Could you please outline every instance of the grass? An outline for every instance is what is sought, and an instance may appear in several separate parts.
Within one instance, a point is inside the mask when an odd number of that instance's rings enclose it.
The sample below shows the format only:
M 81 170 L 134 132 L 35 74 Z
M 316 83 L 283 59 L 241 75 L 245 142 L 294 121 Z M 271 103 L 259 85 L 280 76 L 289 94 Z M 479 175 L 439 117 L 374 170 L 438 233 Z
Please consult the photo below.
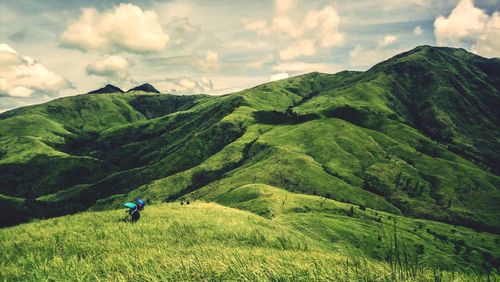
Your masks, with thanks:
M 0 259 L 0 279 L 8 281 L 34 281 L 63 280 L 80 281 L 139 280 L 143 281 L 188 280 L 241 280 L 245 281 L 266 280 L 295 281 L 300 280 L 332 281 L 373 280 L 390 281 L 395 278 L 401 281 L 428 280 L 440 276 L 443 280 L 470 281 L 479 279 L 479 274 L 442 271 L 420 266 L 417 273 L 409 274 L 396 269 L 386 262 L 345 255 L 303 233 L 289 227 L 279 221 L 266 219 L 250 213 L 209 203 L 195 202 L 194 204 L 181 206 L 177 203 L 148 206 L 137 224 L 121 222 L 125 214 L 123 210 L 100 212 L 86 212 L 76 215 L 34 222 L 0 230 L 3 253 Z
M 498 245 L 498 235 L 482 232 L 478 232 L 471 229 L 428 220 L 417 220 L 360 206 L 344 203 L 318 196 L 295 193 L 264 184 L 249 184 L 238 187 L 233 183 L 220 182 L 209 185 L 193 193 L 182 196 L 192 200 L 198 198 L 215 201 L 223 205 L 252 212 L 303 232 L 309 237 L 322 242 L 325 246 L 334 247 L 335 251 L 348 255 L 352 252 L 375 259 L 387 259 L 388 254 L 386 245 L 391 233 L 393 222 L 397 222 L 398 231 L 410 254 L 415 255 L 414 251 L 420 244 L 424 249 L 420 255 L 425 258 L 428 267 L 441 267 L 445 269 L 461 269 L 469 267 L 480 268 L 484 266 L 495 267 L 500 256 Z M 164 198 L 156 193 L 168 193 L 170 187 L 164 185 L 164 190 L 148 187 L 144 190 L 132 193 L 126 197 L 118 195 L 112 198 L 113 204 L 108 202 L 103 204 L 117 206 L 128 198 L 132 198 L 150 193 L 156 197 Z M 180 176 L 177 180 L 171 179 L 166 183 L 182 185 Z
M 436 124 L 436 130 L 451 123 L 455 124 L 448 129 L 456 133 L 454 138 L 470 145 L 481 135 L 458 134 L 464 122 L 455 120 L 452 109 L 461 107 L 463 101 L 453 100 L 432 102 L 436 110 L 428 116 L 416 117 L 412 105 L 424 104 L 436 98 L 434 94 L 427 97 L 408 96 L 412 86 L 407 74 L 400 77 L 391 74 L 399 62 L 410 63 L 416 68 L 442 65 L 447 69 L 456 67 L 455 74 L 461 77 L 464 68 L 469 68 L 466 61 L 454 66 L 455 60 L 445 56 L 436 58 L 427 48 L 422 47 L 406 55 L 383 63 L 366 72 L 343 72 L 333 75 L 314 73 L 269 83 L 223 97 L 161 95 L 140 93 L 89 95 L 60 99 L 41 105 L 2 114 L 0 136 L 2 147 L 0 151 L 0 193 L 20 197 L 27 197 L 71 207 L 62 209 L 66 213 L 93 206 L 105 207 L 116 194 L 141 194 L 158 202 L 207 186 L 206 191 L 220 185 L 222 191 L 246 184 L 257 182 L 308 194 L 314 194 L 376 209 L 459 224 L 494 232 L 498 231 L 499 210 L 496 204 L 500 199 L 498 189 L 500 178 L 487 170 L 484 162 L 471 161 L 469 154 L 456 155 L 451 148 L 430 139 L 435 137 L 418 124 L 417 120 L 426 120 L 425 124 Z M 437 85 L 448 88 L 449 84 L 439 73 L 429 79 L 430 92 Z M 240 158 L 247 142 L 254 142 L 245 159 Z M 203 182 L 193 184 L 193 176 L 204 176 Z M 224 156 L 234 160 L 225 165 Z M 42 173 L 47 166 L 51 171 Z
M 180 96 L 139 92 L 90 95 L 62 98 L 40 105 L 26 107 L 0 114 L 0 189 L 1 225 L 13 225 L 35 218 L 46 218 L 87 211 L 77 215 L 37 222 L 0 230 L 6 255 L 1 265 L 9 280 L 90 280 L 96 277 L 103 280 L 138 280 L 141 272 L 149 280 L 233 279 L 250 280 L 421 280 L 460 279 L 466 281 L 485 278 L 499 267 L 500 199 L 498 165 L 498 80 L 495 76 L 499 60 L 487 60 L 459 50 L 424 46 L 381 63 L 366 72 L 312 73 L 269 83 L 235 93 L 221 96 Z M 117 209 L 126 201 L 140 196 L 148 201 L 148 209 L 139 225 L 129 225 L 116 221 L 123 215 L 121 211 L 97 211 Z M 188 207 L 165 203 L 188 198 L 199 202 Z M 149 250 L 140 261 L 135 258 L 140 248 Z

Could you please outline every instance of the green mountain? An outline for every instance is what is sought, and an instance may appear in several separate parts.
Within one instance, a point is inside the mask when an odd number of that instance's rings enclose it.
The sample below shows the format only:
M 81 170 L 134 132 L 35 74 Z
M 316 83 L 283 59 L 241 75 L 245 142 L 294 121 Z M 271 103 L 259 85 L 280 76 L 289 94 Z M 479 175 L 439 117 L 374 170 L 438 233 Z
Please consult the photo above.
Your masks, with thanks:
M 139 86 L 134 87 L 127 91 L 127 92 L 136 91 L 141 91 L 151 93 L 160 93 L 155 87 L 148 83 L 146 83 Z
M 183 96 L 159 94 L 141 89 L 97 95 L 82 95 L 58 99 L 44 104 L 16 109 L 0 115 L 0 208 L 2 225 L 11 225 L 37 218 L 60 216 L 86 210 L 94 211 L 119 208 L 124 201 L 140 196 L 148 201 L 148 205 L 187 199 L 212 202 L 250 212 L 322 244 L 321 249 L 326 252 L 334 248 L 359 252 L 372 259 L 394 260 L 394 255 L 381 249 L 383 230 L 398 230 L 408 246 L 433 264 L 448 267 L 473 265 L 488 269 L 499 266 L 500 250 L 500 162 L 500 59 L 484 59 L 460 49 L 421 46 L 383 62 L 364 72 L 345 71 L 335 74 L 312 73 L 269 83 L 235 93 L 217 97 L 204 95 Z M 34 226 L 5 228 L 4 238 L 9 238 L 9 232 L 26 232 Z
M 114 85 L 108 84 L 107 85 L 101 88 L 89 92 L 86 94 L 97 94 L 114 93 L 123 93 L 124 91 Z

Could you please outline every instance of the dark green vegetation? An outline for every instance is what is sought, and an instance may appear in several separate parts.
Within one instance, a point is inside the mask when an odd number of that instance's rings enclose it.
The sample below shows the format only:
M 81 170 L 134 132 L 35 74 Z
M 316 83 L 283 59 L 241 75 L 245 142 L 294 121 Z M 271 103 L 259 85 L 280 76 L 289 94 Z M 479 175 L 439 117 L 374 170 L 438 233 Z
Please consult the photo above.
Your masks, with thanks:
M 146 83 L 139 86 L 132 88 L 126 92 L 141 91 L 149 93 L 160 93 L 159 91 L 150 84 L 148 83 Z
M 114 93 L 123 93 L 124 91 L 114 85 L 108 84 L 103 87 L 89 92 L 86 94 L 97 94 Z
M 274 223 L 292 233 L 312 240 L 310 245 L 327 254 L 337 251 L 345 257 L 359 257 L 388 262 L 392 273 L 403 265 L 406 272 L 418 272 L 421 266 L 486 274 L 499 267 L 500 243 L 500 60 L 481 58 L 463 50 L 422 46 L 383 62 L 365 72 L 313 73 L 269 83 L 236 93 L 217 97 L 201 95 L 179 96 L 151 93 L 148 87 L 125 93 L 108 93 L 101 95 L 83 95 L 55 100 L 45 104 L 17 109 L 0 115 L 0 209 L 3 225 L 10 225 L 36 218 L 52 217 L 87 210 L 115 209 L 127 199 L 141 196 L 153 204 L 188 198 L 214 202 L 260 215 L 265 225 Z M 11 239 L 9 232 L 23 232 L 33 228 L 31 224 L 4 230 L 3 238 Z M 229 269 L 213 270 L 222 276 Z M 35 223 L 44 230 L 46 223 Z

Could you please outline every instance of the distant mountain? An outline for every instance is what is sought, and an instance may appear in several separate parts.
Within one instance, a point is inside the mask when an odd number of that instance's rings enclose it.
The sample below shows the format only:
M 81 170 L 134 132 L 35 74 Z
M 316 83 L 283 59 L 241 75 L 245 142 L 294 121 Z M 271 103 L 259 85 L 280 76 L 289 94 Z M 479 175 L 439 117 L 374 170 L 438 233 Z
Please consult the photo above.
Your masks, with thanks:
M 448 144 L 448 149 L 466 158 L 490 167 L 500 174 L 500 152 L 499 148 L 500 112 L 500 58 L 487 59 L 477 56 L 462 49 L 448 48 L 444 47 L 438 48 L 427 46 L 422 46 L 396 56 L 377 65 L 367 72 L 364 76 L 381 81 L 381 74 L 385 75 L 386 84 L 385 89 L 391 92 L 392 96 L 396 99 L 391 107 L 411 125 L 438 142 Z
M 380 63 L 365 72 L 346 71 L 334 74 L 311 73 L 268 83 L 235 93 L 221 96 L 192 95 L 182 96 L 151 93 L 150 85 L 132 88 L 141 92 L 116 95 L 82 95 L 65 98 L 0 114 L 0 209 L 2 225 L 14 224 L 34 218 L 52 217 L 87 210 L 118 208 L 125 200 L 141 197 L 152 203 L 170 202 L 186 198 L 210 201 L 288 223 L 303 231 L 311 229 L 310 237 L 348 243 L 361 249 L 363 253 L 378 256 L 378 243 L 364 240 L 382 229 L 392 230 L 393 217 L 380 215 L 387 213 L 404 220 L 405 230 L 419 237 L 411 244 L 425 244 L 425 252 L 450 254 L 452 262 L 500 261 L 497 245 L 490 239 L 483 241 L 462 236 L 462 230 L 491 232 L 498 239 L 500 228 L 500 60 L 480 57 L 461 49 L 421 46 Z M 438 249 L 434 244 L 438 241 L 444 244 Z
M 105 87 L 94 90 L 87 93 L 88 94 L 97 94 L 114 93 L 124 93 L 124 91 L 117 87 L 113 85 L 109 84 L 108 83 Z
M 149 93 L 160 93 L 160 91 L 159 91 L 150 84 L 149 83 L 145 83 L 145 84 L 140 85 L 130 89 L 126 92 L 137 91 L 141 91 Z

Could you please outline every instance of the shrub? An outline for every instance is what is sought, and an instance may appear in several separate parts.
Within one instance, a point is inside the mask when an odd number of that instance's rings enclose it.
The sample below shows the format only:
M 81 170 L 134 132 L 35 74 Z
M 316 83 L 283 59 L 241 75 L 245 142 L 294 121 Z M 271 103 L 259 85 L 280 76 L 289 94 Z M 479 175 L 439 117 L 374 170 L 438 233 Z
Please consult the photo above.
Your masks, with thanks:
M 347 214 L 349 217 L 354 217 L 354 208 L 355 207 L 351 206 L 348 211 Z

